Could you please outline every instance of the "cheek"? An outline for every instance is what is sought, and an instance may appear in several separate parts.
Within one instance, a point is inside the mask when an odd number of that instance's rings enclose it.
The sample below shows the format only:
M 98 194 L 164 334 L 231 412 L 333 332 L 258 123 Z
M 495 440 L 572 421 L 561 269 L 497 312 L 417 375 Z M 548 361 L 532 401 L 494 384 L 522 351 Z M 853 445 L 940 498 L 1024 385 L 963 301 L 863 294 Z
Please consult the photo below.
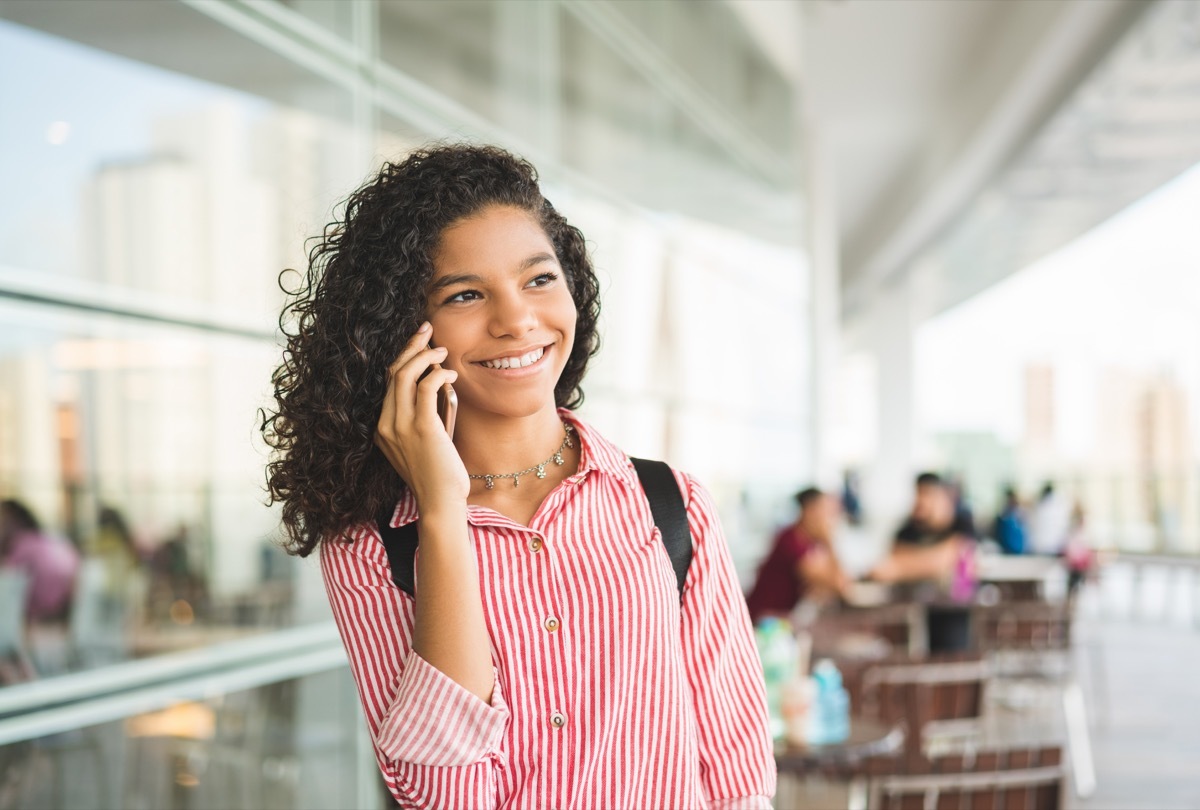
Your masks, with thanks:
M 578 318 L 578 313 L 569 292 L 566 292 L 556 308 L 556 320 L 567 341 L 573 341 Z

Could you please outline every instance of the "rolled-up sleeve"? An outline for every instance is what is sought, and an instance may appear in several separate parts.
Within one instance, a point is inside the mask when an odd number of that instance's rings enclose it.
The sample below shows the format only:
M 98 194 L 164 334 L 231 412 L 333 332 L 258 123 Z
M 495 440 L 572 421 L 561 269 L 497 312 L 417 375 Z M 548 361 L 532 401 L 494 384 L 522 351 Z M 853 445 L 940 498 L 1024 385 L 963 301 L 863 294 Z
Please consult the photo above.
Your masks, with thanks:
M 717 513 L 709 493 L 689 476 L 680 476 L 681 489 L 688 495 L 687 511 L 693 546 L 693 557 L 686 580 L 682 608 L 682 645 L 698 728 L 701 780 L 711 807 L 720 810 L 768 809 L 776 786 L 776 770 L 770 734 L 763 675 L 754 644 L 752 627 Z
M 484 702 L 413 652 L 400 676 L 394 700 L 379 729 L 376 742 L 381 752 L 390 759 L 440 767 L 464 766 L 478 762 L 499 749 L 508 714 L 497 679 L 490 705 Z
M 490 705 L 472 694 L 412 651 L 413 600 L 392 584 L 385 552 L 374 527 L 360 527 L 351 534 L 352 542 L 337 541 L 321 544 L 320 562 L 326 590 L 346 651 L 383 777 L 401 806 L 428 808 L 487 808 L 496 806 L 497 770 L 503 765 L 502 745 L 509 714 L 497 676 Z

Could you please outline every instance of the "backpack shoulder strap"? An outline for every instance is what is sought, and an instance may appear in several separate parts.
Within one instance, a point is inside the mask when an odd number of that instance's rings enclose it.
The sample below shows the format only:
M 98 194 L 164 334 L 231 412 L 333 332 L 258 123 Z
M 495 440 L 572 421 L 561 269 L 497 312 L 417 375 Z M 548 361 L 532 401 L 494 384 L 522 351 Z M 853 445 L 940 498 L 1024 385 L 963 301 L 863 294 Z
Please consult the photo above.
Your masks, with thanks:
M 681 600 L 692 555 L 691 535 L 683 498 L 670 466 L 663 462 L 631 457 L 640 482 L 649 502 L 655 524 L 659 529 L 674 571 Z M 404 592 L 415 598 L 415 556 L 419 539 L 416 521 L 396 528 L 389 526 L 393 511 L 389 509 L 377 518 L 378 529 L 387 554 L 393 582 Z
M 692 557 L 692 539 L 683 498 L 671 468 L 664 462 L 630 457 L 650 505 L 655 524 L 659 528 L 674 571 L 681 600 L 688 570 Z
M 378 529 L 387 554 L 393 582 L 404 592 L 415 598 L 415 555 L 418 544 L 417 522 L 412 522 L 400 527 L 391 527 L 392 510 L 388 509 L 377 518 Z

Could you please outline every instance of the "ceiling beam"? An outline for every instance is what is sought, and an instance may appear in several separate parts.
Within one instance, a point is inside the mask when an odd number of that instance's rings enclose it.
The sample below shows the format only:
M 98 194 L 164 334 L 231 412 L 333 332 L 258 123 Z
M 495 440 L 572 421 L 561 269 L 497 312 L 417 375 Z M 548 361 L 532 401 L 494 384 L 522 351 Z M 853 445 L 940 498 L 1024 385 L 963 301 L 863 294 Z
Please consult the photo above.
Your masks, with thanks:
M 853 243 L 846 246 L 842 271 L 844 318 L 851 317 L 884 285 L 905 273 L 912 262 L 1019 152 L 1149 4 L 1134 0 L 1099 0 L 1067 3 L 1045 31 L 1030 57 L 1014 70 L 1008 83 L 995 95 L 980 122 L 971 129 L 956 152 L 917 175 L 872 218 L 866 233 L 857 234 Z

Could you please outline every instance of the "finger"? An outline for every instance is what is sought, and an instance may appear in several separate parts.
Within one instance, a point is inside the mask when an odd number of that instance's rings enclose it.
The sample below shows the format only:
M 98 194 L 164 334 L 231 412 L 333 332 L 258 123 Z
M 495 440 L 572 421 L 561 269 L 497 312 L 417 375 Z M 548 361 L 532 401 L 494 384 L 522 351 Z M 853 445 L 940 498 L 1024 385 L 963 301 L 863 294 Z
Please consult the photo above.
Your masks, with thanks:
M 447 355 L 447 349 L 440 347 L 423 349 L 410 357 L 407 361 L 392 372 L 392 385 L 398 389 L 400 403 L 410 402 L 415 391 L 415 385 L 429 369 L 445 359 Z
M 409 340 L 389 368 L 389 373 L 393 372 L 411 359 L 419 352 L 427 347 L 432 336 L 432 331 L 430 323 L 425 320 L 415 333 Z
M 416 402 L 416 421 L 440 425 L 441 421 L 437 413 L 437 393 L 440 388 L 447 383 L 453 384 L 457 379 L 458 374 L 455 370 L 436 367 L 417 385 Z

